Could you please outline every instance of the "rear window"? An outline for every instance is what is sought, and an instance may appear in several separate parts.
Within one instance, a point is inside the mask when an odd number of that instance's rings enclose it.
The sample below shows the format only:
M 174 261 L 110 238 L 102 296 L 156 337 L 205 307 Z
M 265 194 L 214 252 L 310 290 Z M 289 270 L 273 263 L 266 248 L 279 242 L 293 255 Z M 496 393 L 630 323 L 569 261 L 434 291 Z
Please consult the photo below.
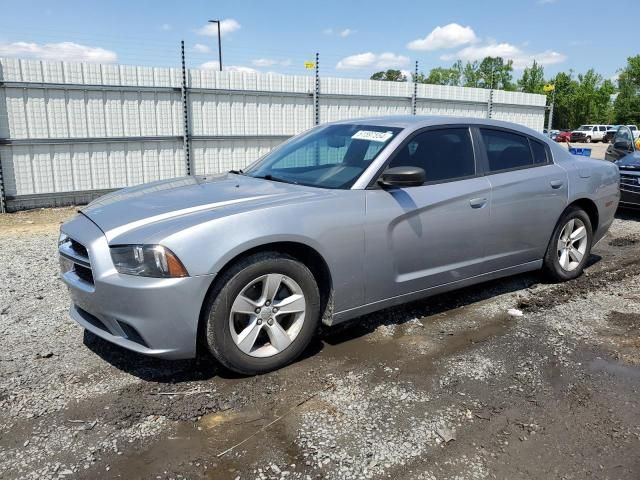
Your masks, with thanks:
M 500 130 L 480 129 L 489 162 L 489 168 L 491 172 L 495 172 L 512 169 L 529 167 L 533 165 L 534 161 L 528 138 L 518 134 Z

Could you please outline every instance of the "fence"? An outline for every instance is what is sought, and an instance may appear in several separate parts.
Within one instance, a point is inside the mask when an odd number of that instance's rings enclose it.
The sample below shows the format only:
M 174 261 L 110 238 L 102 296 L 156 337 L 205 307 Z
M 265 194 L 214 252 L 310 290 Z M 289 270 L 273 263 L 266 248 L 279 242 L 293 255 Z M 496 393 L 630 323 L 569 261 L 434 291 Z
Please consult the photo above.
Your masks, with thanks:
M 109 64 L 86 64 L 0 58 L 0 206 L 10 211 L 33 207 L 84 203 L 107 191 L 144 182 L 190 174 L 214 173 L 239 168 L 267 152 L 285 139 L 319 123 L 354 117 L 406 114 L 487 117 L 511 121 L 539 130 L 543 128 L 546 96 L 484 89 L 323 77 L 310 75 L 304 76 L 133 66 Z

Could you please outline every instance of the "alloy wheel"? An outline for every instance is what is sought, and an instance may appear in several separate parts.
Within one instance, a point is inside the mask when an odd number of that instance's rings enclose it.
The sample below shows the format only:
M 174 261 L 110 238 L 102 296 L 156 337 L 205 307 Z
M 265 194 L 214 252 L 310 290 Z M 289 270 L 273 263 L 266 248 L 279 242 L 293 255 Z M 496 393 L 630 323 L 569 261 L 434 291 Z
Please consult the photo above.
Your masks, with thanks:
M 301 331 L 305 319 L 306 303 L 304 294 L 302 289 L 294 279 L 281 274 L 271 273 L 257 278 L 248 283 L 239 293 L 232 304 L 229 316 L 229 325 L 233 341 L 242 352 L 253 357 L 270 357 L 283 351 L 292 343 Z
M 588 244 L 588 239 L 587 230 L 582 220 L 578 218 L 573 218 L 567 222 L 560 234 L 557 245 L 557 253 L 560 266 L 563 270 L 570 272 L 578 268 L 586 252 Z

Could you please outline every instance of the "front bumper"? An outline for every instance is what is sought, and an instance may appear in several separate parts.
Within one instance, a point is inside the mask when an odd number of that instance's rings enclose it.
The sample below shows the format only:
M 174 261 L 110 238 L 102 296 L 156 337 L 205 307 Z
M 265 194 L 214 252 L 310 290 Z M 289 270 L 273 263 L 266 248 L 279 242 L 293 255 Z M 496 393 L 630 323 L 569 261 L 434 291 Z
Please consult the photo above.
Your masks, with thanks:
M 70 314 L 73 319 L 86 329 L 108 341 L 139 353 L 170 359 L 195 358 L 198 323 L 202 306 L 213 276 L 209 275 L 167 279 L 163 278 L 148 278 L 119 274 L 112 263 L 108 243 L 103 233 L 96 225 L 83 215 L 79 215 L 61 227 L 62 232 L 86 248 L 91 274 L 87 275 L 75 271 L 67 259 L 61 261 L 62 277 L 70 292 L 72 303 Z

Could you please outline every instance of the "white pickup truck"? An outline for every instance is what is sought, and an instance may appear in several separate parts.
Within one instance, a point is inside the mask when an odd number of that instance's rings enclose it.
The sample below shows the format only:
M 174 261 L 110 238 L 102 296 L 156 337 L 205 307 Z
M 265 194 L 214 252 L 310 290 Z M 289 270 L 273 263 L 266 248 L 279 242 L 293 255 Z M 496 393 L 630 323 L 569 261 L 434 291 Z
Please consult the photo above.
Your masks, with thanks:
M 610 126 L 606 125 L 582 125 L 577 129 L 571 132 L 570 142 L 583 142 L 588 143 L 600 141 L 603 141 L 607 131 Z

